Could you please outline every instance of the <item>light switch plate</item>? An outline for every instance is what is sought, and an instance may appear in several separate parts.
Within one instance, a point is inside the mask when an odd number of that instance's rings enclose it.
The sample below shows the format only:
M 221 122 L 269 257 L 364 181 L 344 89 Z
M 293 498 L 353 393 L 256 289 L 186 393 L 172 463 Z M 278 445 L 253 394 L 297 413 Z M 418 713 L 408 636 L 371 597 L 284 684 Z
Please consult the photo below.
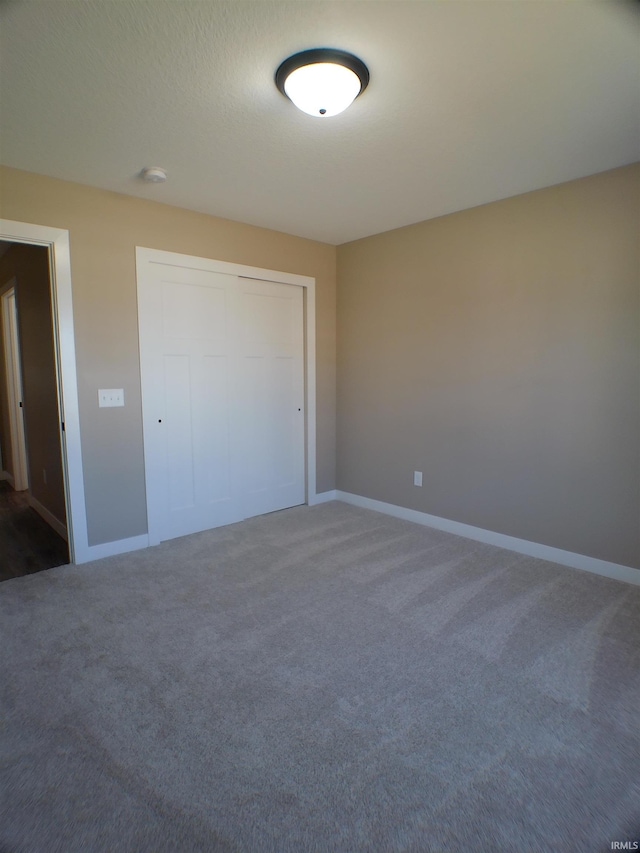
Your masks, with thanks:
M 98 389 L 98 395 L 99 407 L 124 407 L 124 389 Z

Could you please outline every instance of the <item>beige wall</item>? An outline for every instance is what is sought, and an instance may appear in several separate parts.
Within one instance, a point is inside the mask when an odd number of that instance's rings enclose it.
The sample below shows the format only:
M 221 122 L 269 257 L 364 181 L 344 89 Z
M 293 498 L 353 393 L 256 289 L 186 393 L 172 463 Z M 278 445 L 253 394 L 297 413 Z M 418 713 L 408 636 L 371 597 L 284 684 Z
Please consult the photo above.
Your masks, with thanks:
M 69 230 L 83 460 L 90 545 L 139 535 L 146 532 L 146 517 L 137 326 L 135 259 L 136 245 L 312 276 L 316 277 L 317 385 L 317 491 L 335 488 L 335 247 L 193 212 L 2 167 L 0 171 L 0 217 Z M 124 387 L 126 406 L 122 409 L 97 409 L 97 388 Z
M 84 468 L 90 545 L 133 536 L 146 531 L 136 307 L 135 246 L 139 245 L 314 276 L 317 282 L 318 390 L 318 492 L 338 488 L 492 530 L 628 565 L 640 566 L 640 511 L 639 260 L 638 245 L 640 166 L 636 165 L 362 240 L 338 248 L 339 294 L 338 482 L 335 476 L 335 248 L 271 231 L 6 168 L 0 169 L 0 217 L 70 230 L 72 272 Z M 98 387 L 125 387 L 125 409 L 97 409 Z M 424 471 L 424 488 L 411 486 L 413 470 Z
M 66 514 L 62 466 L 56 372 L 51 305 L 48 248 L 14 244 L 0 260 L 0 292 L 4 291 L 8 282 L 15 279 L 20 345 L 29 493 L 62 524 L 66 526 Z M 7 462 L 10 458 L 10 432 L 6 436 Z
M 638 240 L 640 221 L 640 168 L 639 164 L 339 246 L 338 252 L 338 489 L 628 566 L 640 567 L 640 260 Z M 413 470 L 424 471 L 423 489 L 412 486 Z

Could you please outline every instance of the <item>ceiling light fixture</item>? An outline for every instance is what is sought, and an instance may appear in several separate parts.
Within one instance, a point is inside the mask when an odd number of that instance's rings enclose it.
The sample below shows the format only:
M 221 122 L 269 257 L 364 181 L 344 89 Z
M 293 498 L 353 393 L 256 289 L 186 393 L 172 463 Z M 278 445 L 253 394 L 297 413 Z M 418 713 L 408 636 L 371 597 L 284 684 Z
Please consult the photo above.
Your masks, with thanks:
M 291 56 L 280 65 L 276 73 L 275 80 L 278 89 L 285 95 L 302 111 L 312 116 L 326 118 L 341 113 L 361 94 L 368 85 L 370 76 L 366 65 L 357 57 L 347 52 L 328 48 L 318 48 L 304 51 Z

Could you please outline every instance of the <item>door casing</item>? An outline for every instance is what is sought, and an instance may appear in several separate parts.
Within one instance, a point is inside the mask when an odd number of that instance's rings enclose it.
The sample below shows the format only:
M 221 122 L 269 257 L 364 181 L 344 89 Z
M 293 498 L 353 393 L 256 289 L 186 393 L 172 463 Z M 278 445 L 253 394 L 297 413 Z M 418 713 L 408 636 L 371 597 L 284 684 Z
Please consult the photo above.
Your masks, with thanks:
M 0 239 L 39 246 L 46 246 L 49 250 L 49 272 L 57 382 L 58 404 L 61 419 L 60 428 L 70 562 L 83 563 L 93 559 L 88 543 L 86 512 L 81 445 L 73 315 L 69 234 L 67 230 L 9 220 L 0 219 Z
M 23 397 L 16 296 L 16 283 L 14 279 L 6 283 L 7 287 L 2 294 L 2 329 L 3 333 L 6 375 L 5 379 L 8 398 L 13 476 L 13 486 L 16 491 L 23 491 L 29 487 L 24 421 L 22 401 Z

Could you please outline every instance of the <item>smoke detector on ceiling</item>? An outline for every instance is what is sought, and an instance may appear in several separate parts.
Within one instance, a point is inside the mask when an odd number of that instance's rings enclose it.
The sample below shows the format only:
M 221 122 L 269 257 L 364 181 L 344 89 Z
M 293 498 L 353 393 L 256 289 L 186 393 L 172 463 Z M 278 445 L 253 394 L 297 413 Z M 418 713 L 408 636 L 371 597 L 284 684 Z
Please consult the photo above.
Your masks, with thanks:
M 147 182 L 156 183 L 164 183 L 167 179 L 167 175 L 166 170 L 160 167 L 150 167 L 142 169 L 140 174 L 141 178 Z

